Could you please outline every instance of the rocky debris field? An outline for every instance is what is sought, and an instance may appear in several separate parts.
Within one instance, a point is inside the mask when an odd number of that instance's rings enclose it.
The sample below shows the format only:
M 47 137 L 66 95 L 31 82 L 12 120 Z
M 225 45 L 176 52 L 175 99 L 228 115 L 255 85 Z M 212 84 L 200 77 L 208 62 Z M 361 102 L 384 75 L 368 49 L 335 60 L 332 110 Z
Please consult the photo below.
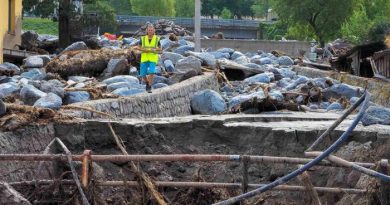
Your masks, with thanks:
M 203 90 L 195 94 L 191 101 L 192 112 L 195 114 L 254 113 L 279 110 L 330 112 L 338 112 L 347 108 L 356 101 L 364 92 L 363 88 L 356 87 L 328 78 L 314 78 L 298 75 L 293 70 L 293 66 L 298 66 L 298 60 L 277 52 L 268 53 L 260 50 L 245 53 L 229 48 L 222 48 L 215 50 L 206 48 L 199 52 L 194 52 L 194 44 L 190 35 L 184 30 L 176 26 L 171 22 L 162 20 L 155 23 L 156 30 L 161 33 L 161 45 L 164 51 L 160 56 L 152 86 L 154 90 L 160 89 L 206 72 L 216 72 L 221 81 L 221 87 L 219 91 Z M 122 97 L 130 96 L 145 92 L 145 84 L 141 82 L 138 73 L 140 53 L 132 48 L 139 43 L 139 38 L 125 38 L 117 40 L 110 40 L 104 36 L 74 43 L 56 55 L 40 55 L 27 57 L 21 66 L 6 62 L 0 65 L 0 98 L 3 102 L 18 105 L 25 105 L 48 109 L 58 110 L 62 106 L 96 99 Z M 368 125 L 376 123 L 390 125 L 390 109 L 373 104 L 362 123 Z M 57 40 L 54 36 L 39 35 L 34 32 L 24 32 L 23 44 L 32 47 Z M 7 113 L 6 104 L 0 103 L 0 116 Z

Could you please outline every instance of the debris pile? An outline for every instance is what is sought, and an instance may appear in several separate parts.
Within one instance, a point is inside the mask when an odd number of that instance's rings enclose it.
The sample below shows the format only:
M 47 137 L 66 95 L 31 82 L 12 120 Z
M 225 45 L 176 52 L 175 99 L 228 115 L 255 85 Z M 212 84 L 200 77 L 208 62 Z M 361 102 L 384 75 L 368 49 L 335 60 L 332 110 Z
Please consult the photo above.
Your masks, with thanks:
M 162 19 L 153 23 L 154 26 L 156 30 L 156 34 L 159 35 L 166 35 L 173 34 L 177 36 L 192 36 L 192 33 L 184 28 L 178 25 L 177 25 L 172 21 L 164 19 Z M 137 37 L 141 36 L 146 35 L 146 32 L 145 32 L 148 22 L 146 25 L 142 26 L 139 30 L 135 32 L 134 36 Z

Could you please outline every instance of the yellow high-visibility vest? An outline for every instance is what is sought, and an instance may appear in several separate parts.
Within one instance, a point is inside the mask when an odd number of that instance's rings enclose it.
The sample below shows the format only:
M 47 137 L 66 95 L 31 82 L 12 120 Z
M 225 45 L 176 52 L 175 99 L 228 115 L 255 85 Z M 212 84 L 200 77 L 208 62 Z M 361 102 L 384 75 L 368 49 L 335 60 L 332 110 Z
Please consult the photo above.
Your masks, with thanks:
M 153 37 L 151 41 L 149 41 L 149 39 L 147 35 L 142 37 L 142 48 L 146 49 L 150 49 L 150 50 L 154 48 L 158 48 L 158 43 L 160 39 L 160 38 L 155 35 Z M 147 53 L 143 52 L 141 55 L 141 63 L 146 62 L 153 62 L 157 64 L 158 62 L 158 54 L 156 53 Z

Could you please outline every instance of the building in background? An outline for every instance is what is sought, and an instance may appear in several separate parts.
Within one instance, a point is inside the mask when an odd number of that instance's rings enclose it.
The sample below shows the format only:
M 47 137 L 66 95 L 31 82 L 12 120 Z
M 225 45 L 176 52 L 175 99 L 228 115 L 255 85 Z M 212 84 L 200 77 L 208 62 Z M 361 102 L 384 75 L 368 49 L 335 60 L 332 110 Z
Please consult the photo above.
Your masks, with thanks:
M 0 3 L 0 63 L 4 62 L 3 61 L 3 49 L 18 49 L 17 46 L 21 44 L 21 40 L 22 18 L 22 0 L 1 0 Z

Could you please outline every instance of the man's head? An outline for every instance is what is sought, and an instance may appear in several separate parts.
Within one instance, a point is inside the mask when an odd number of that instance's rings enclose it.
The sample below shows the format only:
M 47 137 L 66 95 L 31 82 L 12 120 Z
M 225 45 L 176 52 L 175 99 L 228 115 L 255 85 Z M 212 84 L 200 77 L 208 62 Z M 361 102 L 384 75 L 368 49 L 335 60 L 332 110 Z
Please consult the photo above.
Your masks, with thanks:
M 151 24 L 149 24 L 146 29 L 147 36 L 148 35 L 154 35 L 155 33 L 155 29 L 153 25 Z

